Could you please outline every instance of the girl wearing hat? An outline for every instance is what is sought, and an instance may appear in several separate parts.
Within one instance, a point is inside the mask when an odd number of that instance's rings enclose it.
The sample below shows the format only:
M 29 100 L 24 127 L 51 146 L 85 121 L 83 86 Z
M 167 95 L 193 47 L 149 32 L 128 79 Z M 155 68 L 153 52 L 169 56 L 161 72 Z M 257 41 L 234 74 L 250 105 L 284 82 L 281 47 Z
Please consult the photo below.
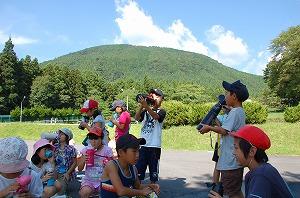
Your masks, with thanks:
M 118 117 L 118 119 L 115 119 L 113 116 L 110 121 L 116 126 L 115 131 L 115 142 L 121 136 L 129 133 L 131 118 L 130 114 L 127 110 L 125 102 L 122 100 L 117 100 L 115 101 L 114 101 L 111 108 L 110 107 L 110 111 L 114 111 L 117 113 Z
M 54 144 L 55 149 L 54 152 L 54 156 L 56 168 L 56 171 L 58 175 L 58 180 L 62 185 L 62 189 L 58 194 L 63 196 L 66 192 L 67 187 L 69 183 L 69 181 L 71 181 L 75 179 L 75 169 L 77 165 L 77 153 L 75 148 L 71 145 L 69 145 L 69 141 L 73 138 L 73 134 L 71 130 L 67 128 L 63 128 L 58 130 L 58 140 L 56 144 Z
M 271 145 L 269 137 L 259 128 L 251 125 L 246 125 L 238 130 L 236 133 L 230 133 L 234 138 L 234 153 L 239 164 L 244 167 L 248 167 L 250 171 L 246 174 L 245 179 L 245 197 L 248 198 L 253 197 L 262 198 L 270 198 L 274 197 L 281 198 L 292 198 L 293 196 L 290 190 L 277 170 L 272 165 L 268 163 L 268 157 L 265 152 Z M 209 197 L 220 197 L 216 192 L 210 191 Z
M 102 143 L 104 135 L 102 132 L 101 128 L 95 127 L 91 127 L 87 136 L 91 145 L 83 148 L 81 152 L 82 156 L 78 159 L 78 170 L 81 171 L 85 168 L 85 175 L 82 180 L 81 187 L 79 193 L 81 198 L 87 198 L 94 193 L 99 193 L 100 189 L 101 182 L 101 178 L 103 171 L 105 163 L 113 157 L 112 149 Z M 93 153 L 90 156 L 89 153 Z M 93 160 L 89 159 L 93 157 Z
M 50 197 L 54 195 L 61 190 L 62 187 L 60 182 L 56 180 L 54 173 L 55 164 L 53 154 L 54 146 L 50 144 L 48 140 L 44 139 L 39 139 L 33 146 L 33 155 L 31 158 L 31 163 L 30 165 L 31 169 L 35 171 L 40 177 L 43 183 L 44 187 L 44 193 L 45 197 Z
M 19 197 L 42 197 L 43 190 L 43 186 L 40 178 L 38 174 L 37 174 L 29 168 L 28 169 L 30 162 L 26 159 L 28 152 L 28 147 L 26 143 L 21 139 L 17 137 L 10 137 L 8 138 L 0 139 L 0 197 L 13 197 L 15 194 Z M 21 178 L 25 178 L 26 176 L 30 180 L 29 184 L 22 186 Z

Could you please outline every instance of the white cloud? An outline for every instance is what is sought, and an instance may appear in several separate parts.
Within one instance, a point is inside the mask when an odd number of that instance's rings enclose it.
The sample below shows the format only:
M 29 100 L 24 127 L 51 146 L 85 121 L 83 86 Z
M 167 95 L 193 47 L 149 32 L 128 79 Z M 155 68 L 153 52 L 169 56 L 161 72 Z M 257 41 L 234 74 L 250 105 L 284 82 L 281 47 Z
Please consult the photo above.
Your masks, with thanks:
M 115 39 L 115 43 L 127 43 L 135 45 L 167 47 L 189 51 L 190 51 L 207 55 L 208 53 L 208 48 L 195 37 L 192 33 L 180 20 L 176 20 L 165 30 L 161 28 L 153 22 L 152 17 L 148 15 L 140 8 L 136 2 L 130 0 L 125 2 L 116 1 L 117 11 L 121 16 L 115 20 L 120 29 L 120 34 Z
M 244 72 L 256 74 L 261 75 L 263 75 L 263 71 L 266 67 L 266 66 L 271 59 L 272 56 L 268 50 L 264 50 L 259 52 L 258 52 L 256 57 L 255 57 L 248 61 L 246 65 L 243 69 Z
M 247 60 L 249 57 L 248 47 L 246 43 L 240 38 L 236 36 L 233 32 L 229 30 L 225 30 L 224 26 L 218 25 L 213 25 L 206 33 L 206 35 L 210 43 L 216 47 L 217 49 L 216 51 L 210 50 L 210 56 L 215 58 L 220 62 L 224 64 L 232 67 L 240 64 Z
M 30 44 L 38 42 L 38 40 L 37 39 L 33 39 L 22 36 L 12 35 L 10 36 L 14 45 L 21 45 Z M 0 30 L 0 43 L 4 43 L 3 44 L 8 40 L 9 36 L 10 35 L 5 34 L 4 32 Z
M 243 71 L 256 74 L 261 74 L 268 61 L 269 56 L 266 51 L 259 52 L 254 58 L 250 55 L 247 43 L 243 39 L 239 37 L 231 30 L 226 30 L 222 25 L 213 25 L 210 29 L 205 32 L 208 41 L 206 46 L 195 37 L 190 29 L 184 25 L 184 23 L 179 19 L 175 20 L 165 29 L 162 28 L 154 22 L 152 17 L 148 14 L 133 0 L 115 0 L 116 4 L 116 10 L 119 16 L 115 21 L 120 30 L 120 34 L 115 37 L 114 43 L 126 43 L 134 45 L 168 47 L 202 54 L 207 55 L 227 66 Z

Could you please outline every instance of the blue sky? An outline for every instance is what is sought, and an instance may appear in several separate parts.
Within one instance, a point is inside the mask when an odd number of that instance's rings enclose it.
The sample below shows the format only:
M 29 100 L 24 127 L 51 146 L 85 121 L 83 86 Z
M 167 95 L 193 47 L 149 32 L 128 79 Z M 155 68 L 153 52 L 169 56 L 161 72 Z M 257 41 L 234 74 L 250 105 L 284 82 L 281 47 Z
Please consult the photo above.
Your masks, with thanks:
M 20 59 L 28 55 L 38 58 L 39 62 L 52 59 L 72 52 L 99 45 L 126 43 L 136 45 L 169 47 L 203 54 L 215 59 L 226 65 L 239 70 L 255 74 L 261 74 L 271 56 L 268 50 L 271 40 L 277 37 L 282 31 L 286 31 L 291 26 L 300 25 L 300 0 L 245 0 L 241 1 L 233 0 L 211 0 L 207 1 L 191 0 L 184 1 L 164 0 L 138 0 L 134 1 L 126 0 L 91 0 L 87 1 L 55 0 L 48 1 L 34 0 L 19 1 L 15 0 L 1 0 L 0 5 L 0 46 L 2 51 L 5 41 L 11 36 L 14 44 L 16 53 Z

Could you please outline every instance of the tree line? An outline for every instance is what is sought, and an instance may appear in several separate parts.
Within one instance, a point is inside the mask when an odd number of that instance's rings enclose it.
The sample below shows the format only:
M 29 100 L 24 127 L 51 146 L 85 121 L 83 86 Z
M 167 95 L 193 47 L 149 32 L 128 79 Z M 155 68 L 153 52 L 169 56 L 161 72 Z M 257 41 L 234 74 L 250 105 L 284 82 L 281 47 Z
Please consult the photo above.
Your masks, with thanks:
M 99 72 L 74 69 L 55 63 L 45 63 L 41 66 L 36 59 L 28 55 L 24 58 L 18 59 L 11 38 L 9 38 L 0 54 L 0 115 L 8 114 L 22 103 L 24 107 L 43 107 L 53 109 L 59 109 L 66 108 L 79 109 L 84 100 L 91 98 L 98 100 L 102 109 L 107 110 L 109 105 L 116 99 L 122 99 L 128 103 L 129 110 L 133 114 L 137 106 L 135 96 L 139 93 L 145 93 L 151 88 L 158 87 L 163 90 L 166 96 L 166 100 L 175 101 L 179 101 L 185 104 L 197 104 L 215 101 L 217 95 L 223 93 L 222 88 L 211 90 L 196 83 L 186 82 L 180 82 L 165 80 L 156 80 L 146 75 L 142 76 L 138 79 L 127 77 L 118 78 L 113 80 L 109 80 Z M 268 90 L 258 99 L 269 106 L 276 105 L 298 105 L 300 97 L 300 26 L 295 26 L 282 33 L 272 41 L 270 48 L 273 55 L 264 72 L 264 79 L 268 86 Z

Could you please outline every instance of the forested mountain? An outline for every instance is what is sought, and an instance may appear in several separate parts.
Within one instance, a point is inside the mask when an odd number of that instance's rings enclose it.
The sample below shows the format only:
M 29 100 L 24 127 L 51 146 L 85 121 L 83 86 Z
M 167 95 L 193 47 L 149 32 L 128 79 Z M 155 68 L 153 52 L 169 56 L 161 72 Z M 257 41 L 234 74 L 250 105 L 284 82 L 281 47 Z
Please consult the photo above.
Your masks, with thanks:
M 55 64 L 81 70 L 95 71 L 105 79 L 111 82 L 121 78 L 139 80 L 143 80 L 145 76 L 159 81 L 180 83 L 197 84 L 203 86 L 207 90 L 211 92 L 222 90 L 221 83 L 223 79 L 230 82 L 240 79 L 246 84 L 250 91 L 250 96 L 258 96 L 266 85 L 265 84 L 262 76 L 250 74 L 233 69 L 222 64 L 206 56 L 200 54 L 173 49 L 156 47 L 147 47 L 127 45 L 105 45 L 85 49 L 80 51 L 68 54 L 42 63 L 42 66 L 49 64 Z

